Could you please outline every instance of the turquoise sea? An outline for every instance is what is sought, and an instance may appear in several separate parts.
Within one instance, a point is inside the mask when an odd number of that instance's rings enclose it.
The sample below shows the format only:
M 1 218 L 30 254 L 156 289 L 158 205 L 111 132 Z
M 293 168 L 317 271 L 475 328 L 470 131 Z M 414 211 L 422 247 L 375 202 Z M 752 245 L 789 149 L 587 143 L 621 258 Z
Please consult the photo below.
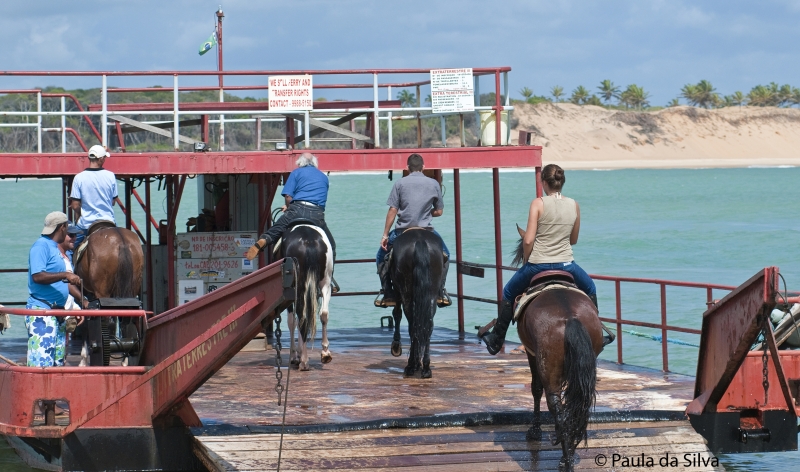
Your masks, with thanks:
M 779 266 L 791 290 L 800 290 L 800 168 L 748 168 L 744 169 L 716 169 L 568 171 L 564 193 L 580 202 L 582 222 L 579 243 L 574 247 L 576 260 L 589 274 L 597 274 L 739 285 L 765 266 Z M 386 213 L 385 202 L 393 182 L 384 173 L 332 175 L 326 218 L 337 241 L 339 259 L 374 258 Z M 61 208 L 60 180 L 26 180 L 18 182 L 0 179 L 0 199 L 3 203 L 0 237 L 4 246 L 1 268 L 26 268 L 28 250 L 40 231 L 45 214 Z M 494 231 L 492 213 L 492 175 L 487 172 L 461 172 L 464 260 L 494 264 Z M 504 264 L 510 264 L 510 253 L 518 238 L 514 224 L 525 225 L 529 203 L 535 194 L 532 171 L 500 172 Z M 622 283 L 622 318 L 660 322 L 660 294 L 658 285 Z M 342 297 L 331 300 L 331 327 L 377 326 L 385 311 L 372 308 L 372 297 Z M 698 329 L 705 306 L 705 289 L 667 288 L 668 323 Z M 647 337 L 661 332 L 631 326 L 640 336 L 624 334 L 624 362 L 661 369 L 660 343 Z M 373 264 L 337 265 L 336 278 L 344 291 L 378 290 L 378 282 Z M 743 470 L 772 470 L 782 463 L 800 460 L 800 452 L 725 456 L 725 467 Z M 694 375 L 699 335 L 669 334 L 683 344 L 669 344 L 669 370 Z M 455 250 L 453 203 L 453 173 L 444 173 L 445 214 L 434 223 L 454 254 Z M 25 274 L 0 274 L 0 302 L 24 300 L 27 295 Z M 466 301 L 466 324 L 469 334 L 495 316 L 495 306 Z M 484 279 L 465 277 L 465 293 L 492 299 L 496 293 L 494 271 L 488 270 Z M 197 188 L 190 180 L 184 194 L 177 228 L 197 211 Z M 614 283 L 597 281 L 601 313 L 614 317 Z M 0 444 L 0 464 L 3 470 L 26 470 L 7 449 L 4 442 Z M 435 324 L 457 329 L 456 308 L 439 309 Z M 21 318 L 12 318 L 13 327 L 0 340 L 25 337 Z M 153 192 L 154 207 L 164 213 L 164 192 Z M 601 354 L 604 359 L 616 360 L 616 348 Z M 455 273 L 451 272 L 447 287 L 455 293 Z M 143 212 L 136 210 L 133 217 L 143 227 Z M 713 296 L 721 299 L 726 292 L 718 289 Z

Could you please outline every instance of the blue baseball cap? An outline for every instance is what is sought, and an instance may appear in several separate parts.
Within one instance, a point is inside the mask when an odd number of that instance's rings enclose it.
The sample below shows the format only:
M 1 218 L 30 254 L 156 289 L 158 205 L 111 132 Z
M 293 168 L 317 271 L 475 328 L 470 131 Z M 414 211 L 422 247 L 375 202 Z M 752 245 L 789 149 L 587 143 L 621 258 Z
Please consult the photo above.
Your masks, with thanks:
M 67 233 L 68 234 L 78 234 L 82 232 L 82 230 L 71 222 L 68 222 Z

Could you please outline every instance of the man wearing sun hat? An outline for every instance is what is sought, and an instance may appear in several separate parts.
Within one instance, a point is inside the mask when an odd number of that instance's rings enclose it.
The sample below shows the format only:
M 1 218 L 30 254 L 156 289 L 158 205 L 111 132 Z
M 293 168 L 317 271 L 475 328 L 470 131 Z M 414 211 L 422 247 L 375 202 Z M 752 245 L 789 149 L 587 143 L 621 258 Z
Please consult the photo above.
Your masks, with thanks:
M 28 288 L 30 294 L 25 308 L 42 310 L 53 309 L 63 309 L 68 297 L 68 284 L 80 285 L 80 278 L 67 270 L 58 246 L 66 238 L 68 222 L 66 214 L 59 212 L 51 212 L 46 216 L 41 235 L 32 246 L 29 253 Z M 34 367 L 64 366 L 66 337 L 64 322 L 53 316 L 25 316 L 25 322 L 28 334 L 27 366 Z
M 81 231 L 77 236 L 75 243 L 76 248 L 81 244 L 90 226 L 97 221 L 110 221 L 115 223 L 113 204 L 118 195 L 116 177 L 112 172 L 102 168 L 106 158 L 110 157 L 110 153 L 101 145 L 94 145 L 88 151 L 89 167 L 75 176 L 70 195 L 70 206 L 75 214 L 76 225 Z

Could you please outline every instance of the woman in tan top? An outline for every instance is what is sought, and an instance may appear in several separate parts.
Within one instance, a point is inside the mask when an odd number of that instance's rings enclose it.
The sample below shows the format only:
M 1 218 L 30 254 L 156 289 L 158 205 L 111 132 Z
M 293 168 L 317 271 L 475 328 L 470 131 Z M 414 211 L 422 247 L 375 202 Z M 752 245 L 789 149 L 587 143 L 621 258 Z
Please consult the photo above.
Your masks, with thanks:
M 561 270 L 569 272 L 573 277 L 577 286 L 587 294 L 597 306 L 596 289 L 594 282 L 583 269 L 573 261 L 572 245 L 577 244 L 580 227 L 580 208 L 576 201 L 561 194 L 565 179 L 563 169 L 553 163 L 544 167 L 541 177 L 544 192 L 546 196 L 533 200 L 530 206 L 527 226 L 523 240 L 524 258 L 525 263 L 504 287 L 501 311 L 494 329 L 486 333 L 482 337 L 490 354 L 495 355 L 502 347 L 506 333 L 513 316 L 514 300 L 526 290 L 533 276 L 545 270 Z

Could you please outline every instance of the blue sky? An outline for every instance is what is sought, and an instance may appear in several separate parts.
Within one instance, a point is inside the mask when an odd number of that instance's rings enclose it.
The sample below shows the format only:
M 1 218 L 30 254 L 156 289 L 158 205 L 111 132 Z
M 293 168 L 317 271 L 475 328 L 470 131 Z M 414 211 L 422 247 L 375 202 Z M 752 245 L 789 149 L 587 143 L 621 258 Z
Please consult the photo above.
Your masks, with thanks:
M 221 2 L 224 11 L 225 69 L 266 69 L 419 68 L 511 66 L 510 87 L 515 98 L 520 88 L 527 85 L 538 94 L 547 94 L 552 86 L 561 85 L 568 93 L 580 84 L 594 91 L 601 80 L 609 79 L 622 86 L 635 82 L 651 94 L 652 105 L 663 105 L 676 96 L 684 84 L 709 79 L 723 95 L 773 81 L 800 86 L 800 64 L 797 49 L 800 39 L 800 0 L 724 1 L 570 1 L 508 0 L 501 2 L 469 0 L 428 1 L 307 0 L 277 1 L 233 0 L 215 1 L 197 0 L 91 0 L 71 2 L 30 0 L 1 2 L 0 7 L 1 68 L 5 70 L 176 70 L 215 69 L 215 55 L 198 56 L 197 49 L 213 30 L 214 12 Z M 0 88 L 44 86 L 96 87 L 100 80 L 2 77 Z M 158 80 L 115 79 L 110 85 L 154 85 Z M 338 98 L 334 92 L 324 91 L 326 98 Z M 172 84 L 170 79 L 160 79 L 163 86 Z

